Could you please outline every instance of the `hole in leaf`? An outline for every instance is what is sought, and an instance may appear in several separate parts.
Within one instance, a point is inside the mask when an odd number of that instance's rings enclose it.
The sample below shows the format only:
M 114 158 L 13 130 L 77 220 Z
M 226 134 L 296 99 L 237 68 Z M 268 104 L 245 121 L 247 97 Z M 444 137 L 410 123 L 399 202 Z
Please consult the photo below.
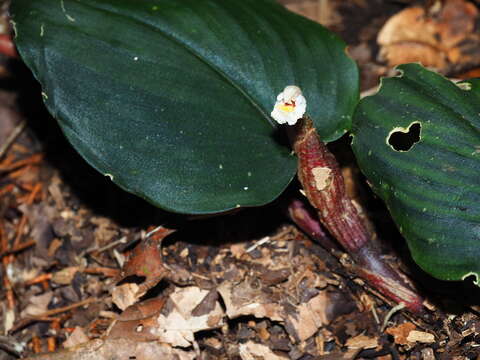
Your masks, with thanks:
M 398 127 L 393 129 L 389 134 L 387 138 L 387 144 L 391 146 L 395 151 L 404 152 L 409 151 L 414 145 L 420 141 L 421 137 L 421 124 L 418 122 L 413 122 L 408 128 L 404 128 Z
M 462 280 L 468 282 L 468 283 L 472 283 L 476 285 L 480 284 L 479 283 L 479 276 L 478 274 L 473 272 L 470 272 L 466 274 L 462 277 Z

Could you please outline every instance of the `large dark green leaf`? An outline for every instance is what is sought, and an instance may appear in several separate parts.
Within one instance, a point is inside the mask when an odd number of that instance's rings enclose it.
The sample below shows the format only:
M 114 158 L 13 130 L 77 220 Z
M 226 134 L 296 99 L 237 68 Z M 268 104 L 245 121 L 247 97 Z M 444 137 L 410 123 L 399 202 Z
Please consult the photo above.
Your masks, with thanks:
M 397 78 L 384 79 L 380 90 L 376 95 L 363 99 L 355 112 L 353 130 L 353 147 L 361 168 L 371 183 L 376 193 L 385 201 L 401 231 L 407 240 L 415 261 L 428 272 L 441 279 L 454 280 L 461 279 L 470 274 L 480 274 L 480 81 L 473 80 L 459 86 L 417 64 L 409 64 L 398 67 L 402 74 Z
M 269 116 L 277 95 L 286 85 L 295 84 L 302 87 L 308 101 L 308 110 L 325 140 L 335 140 L 349 128 L 358 93 L 358 75 L 354 63 L 345 55 L 343 42 L 319 25 L 289 12 L 273 1 L 260 0 L 14 0 L 11 9 L 16 31 L 16 43 L 22 57 L 42 85 L 46 106 L 59 121 L 66 135 L 78 151 L 98 170 L 113 177 L 115 183 L 165 209 L 188 213 L 204 213 L 224 211 L 239 206 L 264 205 L 280 194 L 295 174 L 295 160 Z

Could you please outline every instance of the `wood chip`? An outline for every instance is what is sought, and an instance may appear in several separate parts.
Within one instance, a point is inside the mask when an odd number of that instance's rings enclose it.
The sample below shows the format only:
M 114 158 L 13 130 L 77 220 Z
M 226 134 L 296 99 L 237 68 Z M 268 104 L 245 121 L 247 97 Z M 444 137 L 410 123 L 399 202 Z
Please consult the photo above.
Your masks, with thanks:
M 424 343 L 431 343 L 435 342 L 435 338 L 434 335 L 429 333 L 415 330 L 410 331 L 410 332 L 407 337 L 407 341 L 413 343 L 417 342 Z
M 379 346 L 377 338 L 372 338 L 365 335 L 358 335 L 358 336 L 348 339 L 345 345 L 349 348 L 352 349 L 371 349 L 375 348 Z

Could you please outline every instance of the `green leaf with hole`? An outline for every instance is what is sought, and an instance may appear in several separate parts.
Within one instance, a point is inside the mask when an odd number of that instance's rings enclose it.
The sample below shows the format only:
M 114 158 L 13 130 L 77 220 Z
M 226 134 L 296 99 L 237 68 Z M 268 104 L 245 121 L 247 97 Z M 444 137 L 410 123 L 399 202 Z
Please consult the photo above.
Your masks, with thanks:
M 400 73 L 398 77 L 383 80 L 381 88 L 377 94 L 363 99 L 356 110 L 354 117 L 352 145 L 360 166 L 377 194 L 385 201 L 401 232 L 407 240 L 414 259 L 422 268 L 437 278 L 449 280 L 457 280 L 480 271 L 480 81 L 474 80 L 457 85 L 417 64 L 408 64 L 399 67 Z
M 41 84 L 46 105 L 59 122 L 68 139 L 87 161 L 122 187 L 165 209 L 186 213 L 208 213 L 224 211 L 240 206 L 256 206 L 270 202 L 282 192 L 295 174 L 296 162 L 281 131 L 274 126 L 270 116 L 277 95 L 287 84 L 301 86 L 308 100 L 308 110 L 326 141 L 337 139 L 350 127 L 352 114 L 358 99 L 358 72 L 354 63 L 345 53 L 345 43 L 321 26 L 292 13 L 270 0 L 14 0 L 11 6 L 18 50 Z

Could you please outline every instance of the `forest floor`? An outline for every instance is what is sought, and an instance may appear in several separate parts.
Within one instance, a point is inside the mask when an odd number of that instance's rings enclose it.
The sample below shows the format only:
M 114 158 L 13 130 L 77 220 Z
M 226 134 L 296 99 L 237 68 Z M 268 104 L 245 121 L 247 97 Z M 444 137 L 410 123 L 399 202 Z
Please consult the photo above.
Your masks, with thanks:
M 200 219 L 166 213 L 121 190 L 87 164 L 68 144 L 55 121 L 48 115 L 41 102 L 40 88 L 20 60 L 0 58 L 0 304 L 0 360 L 37 357 L 41 359 L 295 359 L 377 359 L 386 360 L 409 359 L 480 359 L 480 289 L 467 282 L 440 282 L 422 272 L 411 260 L 404 240 L 397 231 L 386 208 L 371 192 L 352 160 L 346 136 L 330 146 L 343 164 L 344 174 L 358 185 L 386 258 L 395 269 L 409 277 L 426 300 L 426 313 L 421 316 L 408 313 L 380 295 L 349 270 L 347 256 L 339 251 L 329 251 L 313 241 L 290 223 L 277 202 L 265 207 L 244 210 L 234 214 Z M 480 47 L 478 3 L 459 0 L 415 2 L 407 0 L 281 0 L 287 7 L 323 24 L 343 37 L 349 45 L 349 52 L 360 66 L 363 92 L 367 93 L 376 87 L 380 77 L 394 75 L 393 65 L 417 60 L 452 78 L 466 78 L 480 75 Z M 1 149 L 15 130 L 19 133 L 5 149 Z

